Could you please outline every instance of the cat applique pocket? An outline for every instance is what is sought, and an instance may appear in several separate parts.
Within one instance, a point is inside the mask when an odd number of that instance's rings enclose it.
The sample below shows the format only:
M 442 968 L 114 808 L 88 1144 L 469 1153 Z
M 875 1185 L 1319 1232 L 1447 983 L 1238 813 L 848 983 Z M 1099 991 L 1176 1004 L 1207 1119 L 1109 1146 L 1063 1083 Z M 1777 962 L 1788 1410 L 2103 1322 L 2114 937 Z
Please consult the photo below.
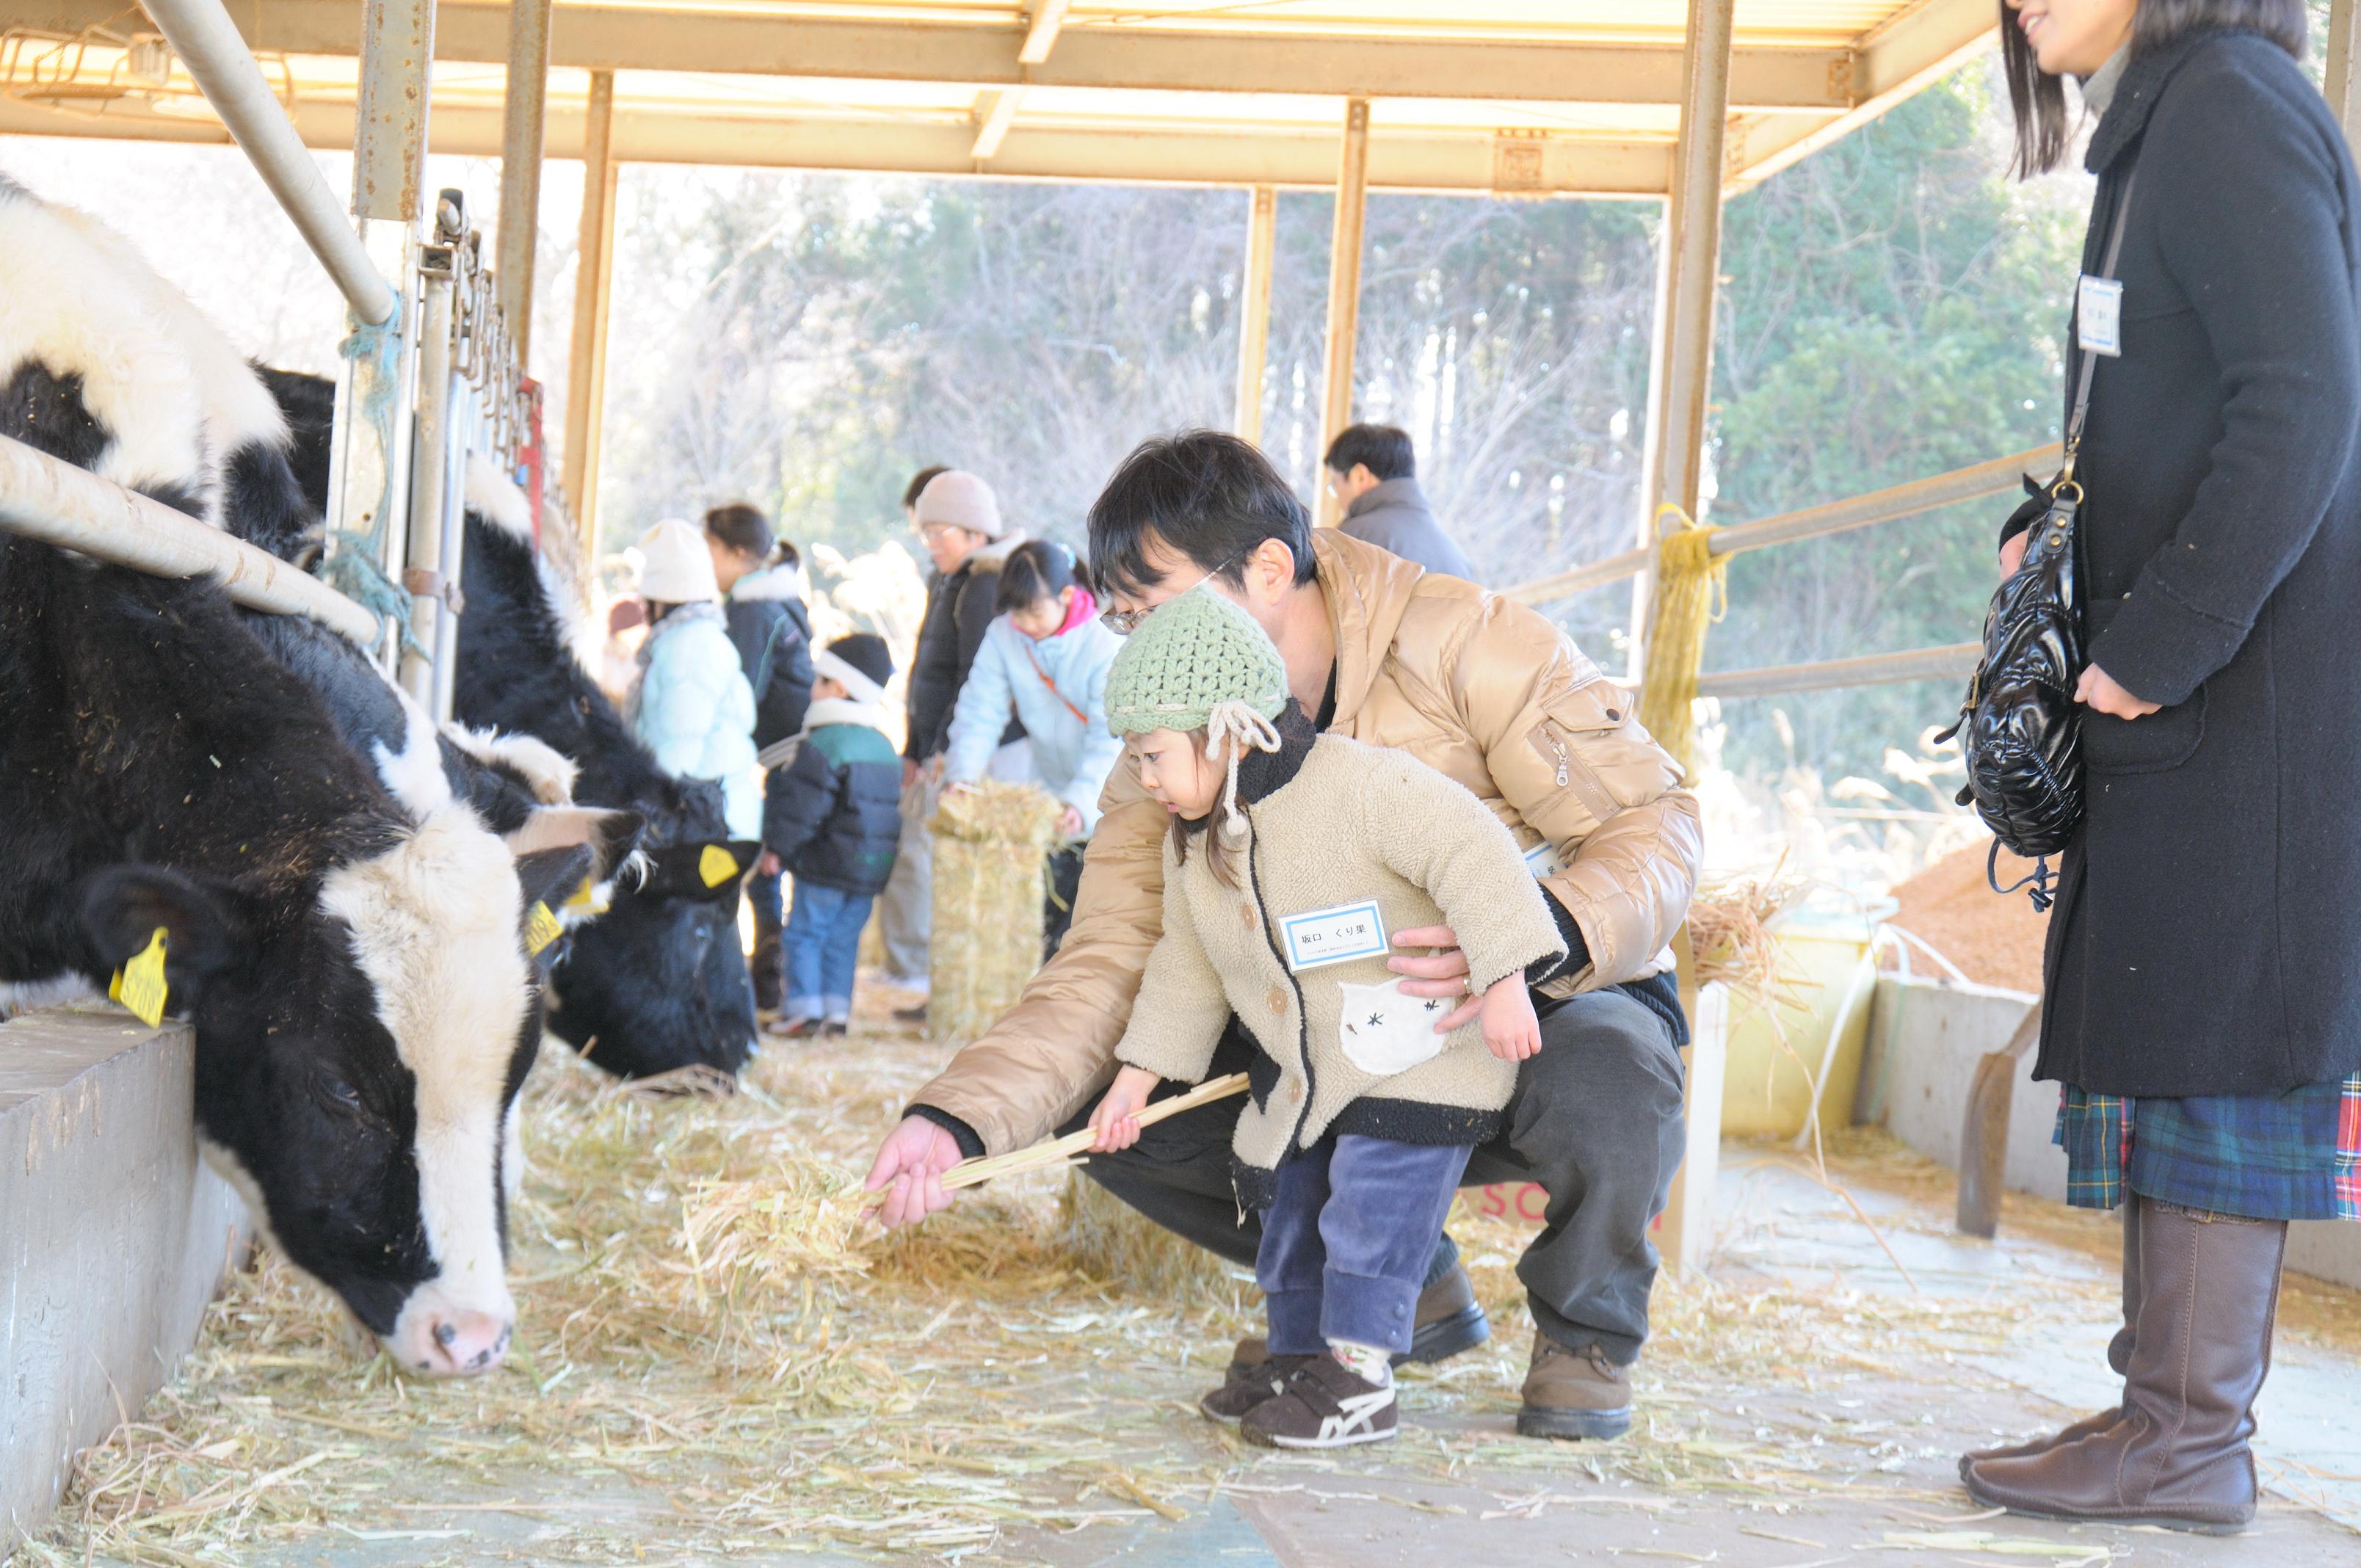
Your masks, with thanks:
M 1444 999 L 1411 996 L 1400 992 L 1395 981 L 1371 985 L 1341 982 L 1340 1045 L 1345 1058 L 1363 1071 L 1382 1077 L 1400 1073 L 1440 1055 L 1448 1037 L 1435 1030 L 1448 1008 Z

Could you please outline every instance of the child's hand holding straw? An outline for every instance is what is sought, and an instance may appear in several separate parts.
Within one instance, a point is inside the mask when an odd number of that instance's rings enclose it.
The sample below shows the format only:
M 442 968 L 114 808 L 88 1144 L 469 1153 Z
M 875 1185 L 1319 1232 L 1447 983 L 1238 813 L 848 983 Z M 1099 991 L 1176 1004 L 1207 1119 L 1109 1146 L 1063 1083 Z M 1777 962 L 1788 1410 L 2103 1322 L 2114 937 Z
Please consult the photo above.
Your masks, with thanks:
M 1128 1148 L 1139 1140 L 1141 1124 L 1138 1115 L 1159 1080 L 1156 1074 L 1137 1067 L 1126 1066 L 1121 1069 L 1091 1116 L 1089 1124 L 1095 1136 L 1091 1147 L 1093 1152 L 1104 1153 Z

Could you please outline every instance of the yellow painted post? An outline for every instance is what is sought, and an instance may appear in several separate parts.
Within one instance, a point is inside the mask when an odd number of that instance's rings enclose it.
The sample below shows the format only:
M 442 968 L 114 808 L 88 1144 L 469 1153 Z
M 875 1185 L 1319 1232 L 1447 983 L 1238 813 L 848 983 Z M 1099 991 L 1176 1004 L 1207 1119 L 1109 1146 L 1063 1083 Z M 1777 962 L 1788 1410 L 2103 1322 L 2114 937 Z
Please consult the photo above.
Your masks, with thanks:
M 617 169 L 611 156 L 614 80 L 613 71 L 592 72 L 584 140 L 585 183 L 581 214 L 567 401 L 564 488 L 579 533 L 585 596 L 592 595 L 598 557 L 597 479 L 610 298 Z
M 1650 445 L 1653 458 L 1642 489 L 1659 552 L 1642 645 L 1641 720 L 1686 769 L 1693 764 L 1693 705 L 1713 588 L 1721 577 L 1706 547 L 1706 532 L 1690 521 L 1698 509 L 1710 371 L 1735 0 L 1689 0 L 1686 50 L 1686 85 L 1664 243 L 1672 251 Z
M 2345 130 L 2349 144 L 2356 141 L 2356 132 L 2361 132 L 2361 70 L 2356 70 L 2356 52 L 2361 52 L 2361 38 L 2356 38 L 2356 0 L 2331 0 L 2329 32 L 2324 59 L 2324 89 L 2331 109 Z
M 1259 444 L 1275 248 L 1276 187 L 1257 186 L 1251 188 L 1248 232 L 1240 305 L 1239 361 L 1234 425 L 1235 433 L 1250 443 Z
M 1352 420 L 1356 344 L 1366 221 L 1369 104 L 1365 99 L 1348 101 L 1335 201 L 1327 321 L 1321 456 Z M 1317 512 L 1323 526 L 1339 521 L 1323 486 Z

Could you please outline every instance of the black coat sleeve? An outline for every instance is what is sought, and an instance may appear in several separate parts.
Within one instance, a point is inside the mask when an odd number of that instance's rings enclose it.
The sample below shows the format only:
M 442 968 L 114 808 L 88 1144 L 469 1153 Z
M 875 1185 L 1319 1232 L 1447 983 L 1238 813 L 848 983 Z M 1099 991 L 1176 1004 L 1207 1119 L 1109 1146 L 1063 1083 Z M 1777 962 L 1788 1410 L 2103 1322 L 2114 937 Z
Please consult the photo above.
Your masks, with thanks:
M 763 848 L 786 861 L 805 848 L 831 816 L 842 785 L 842 774 L 814 744 L 800 744 L 791 763 L 770 773 L 765 793 L 763 831 Z
M 2147 134 L 2134 200 L 2158 202 L 2164 265 L 2196 311 L 2220 368 L 2223 430 L 2207 475 L 2170 539 L 2146 565 L 2111 625 L 2092 643 L 2088 658 L 2140 699 L 2179 705 L 2237 653 L 2268 598 L 2310 545 L 2344 475 L 2361 421 L 2361 324 L 2356 324 L 2355 279 L 2340 229 L 2346 199 L 2343 154 L 2323 133 L 2326 118 L 2304 113 L 2282 87 L 2246 69 L 2214 69 L 2162 103 Z
M 768 655 L 767 684 L 757 691 L 757 719 L 754 737 L 759 749 L 800 732 L 808 709 L 814 678 L 807 613 L 799 602 L 785 602 L 772 630 Z
M 960 662 L 951 610 L 964 577 L 938 576 L 930 585 L 907 687 L 907 736 L 904 755 L 913 762 L 924 762 L 940 748 L 940 740 L 965 666 Z

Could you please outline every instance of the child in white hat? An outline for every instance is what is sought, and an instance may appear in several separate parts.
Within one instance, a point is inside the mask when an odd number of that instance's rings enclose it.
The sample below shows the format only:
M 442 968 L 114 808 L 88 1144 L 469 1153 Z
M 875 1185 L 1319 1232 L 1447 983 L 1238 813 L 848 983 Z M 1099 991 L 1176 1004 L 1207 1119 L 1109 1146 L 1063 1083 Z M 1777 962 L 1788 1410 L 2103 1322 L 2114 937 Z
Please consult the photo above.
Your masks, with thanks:
M 652 628 L 637 656 L 641 673 L 626 702 L 626 718 L 663 768 L 673 776 L 721 781 L 730 837 L 749 842 L 760 837 L 762 806 L 752 734 L 756 716 L 752 692 L 729 633 L 713 561 L 701 532 L 684 519 L 664 519 L 642 536 L 641 585 Z

